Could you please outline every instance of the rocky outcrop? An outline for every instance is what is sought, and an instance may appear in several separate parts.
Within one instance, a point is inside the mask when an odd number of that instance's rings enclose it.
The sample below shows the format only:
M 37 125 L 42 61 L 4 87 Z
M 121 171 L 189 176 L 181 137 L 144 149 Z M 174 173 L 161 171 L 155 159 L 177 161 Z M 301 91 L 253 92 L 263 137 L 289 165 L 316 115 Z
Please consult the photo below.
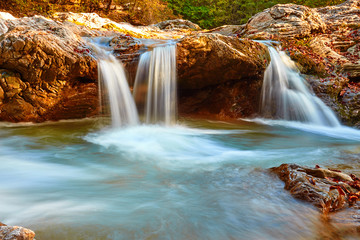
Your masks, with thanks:
M 269 60 L 269 54 L 266 47 L 259 43 L 234 37 L 229 37 L 218 34 L 198 34 L 200 35 L 186 37 L 180 40 L 177 46 L 177 53 L 178 57 L 177 62 L 179 87 L 183 89 L 198 89 L 213 85 L 217 85 L 232 80 L 249 79 L 251 78 L 256 79 L 261 78 Z
M 242 34 L 243 35 L 250 38 L 261 39 L 284 38 L 306 37 L 313 33 L 322 33 L 326 31 L 326 26 L 319 13 L 315 10 L 304 6 L 292 4 L 278 4 L 257 14 L 250 18 Z
M 86 43 L 77 35 L 61 23 L 47 19 L 38 16 L 30 18 L 14 19 L 6 22 L 9 30 L 0 38 L 0 67 L 1 71 L 0 82 L 0 102 L 0 118 L 3 120 L 16 122 L 21 121 L 37 121 L 54 120 L 53 118 L 47 118 L 50 109 L 55 108 L 60 101 L 64 101 L 63 96 L 68 94 L 68 90 L 84 81 L 95 81 L 97 77 L 97 62 L 91 55 L 91 50 L 87 48 Z M 94 107 L 92 107 L 83 117 L 93 114 Z
M 269 54 L 266 48 L 259 43 L 234 37 L 228 37 L 217 34 L 198 34 L 200 35 L 186 37 L 180 40 L 177 46 L 178 57 L 177 64 L 178 72 L 179 104 L 179 111 L 181 115 L 195 115 L 199 117 L 206 117 L 222 119 L 237 118 L 251 115 L 258 111 L 259 99 L 264 71 L 269 61 Z
M 177 22 L 174 20 L 168 22 L 169 24 L 163 22 L 158 25 L 144 26 L 134 26 L 128 23 L 118 23 L 106 18 L 101 18 L 98 14 L 94 13 L 81 13 L 61 12 L 53 14 L 53 19 L 60 21 L 64 23 L 68 22 L 76 24 L 76 25 L 86 27 L 87 29 L 105 31 L 111 31 L 119 33 L 126 34 L 133 37 L 140 38 L 163 39 L 176 37 L 180 37 L 177 33 L 173 33 L 166 31 L 161 31 L 172 26 L 176 29 L 181 28 L 193 28 L 197 29 L 197 25 L 185 20 L 178 20 Z
M 21 73 L 22 78 L 33 84 L 39 84 L 43 82 L 53 83 L 52 82 L 78 78 L 93 78 L 96 74 L 96 60 L 89 55 L 90 51 L 86 49 L 86 44 L 77 36 L 60 23 L 40 17 L 34 17 L 29 19 L 22 19 L 12 20 L 8 32 L 1 37 L 0 44 L 0 67 Z
M 31 230 L 22 227 L 16 226 L 8 226 L 4 224 L 0 223 L 0 239 L 5 240 L 33 240 L 35 236 L 35 233 Z
M 349 175 L 337 170 L 325 169 L 318 166 L 311 168 L 299 166 L 295 164 L 283 164 L 278 167 L 271 168 L 270 171 L 278 176 L 285 184 L 285 189 L 289 191 L 291 195 L 298 199 L 306 201 L 321 209 L 324 212 L 331 212 L 354 206 L 360 198 L 360 180 L 354 175 Z
M 322 19 L 329 29 L 335 29 L 348 27 L 355 28 L 360 28 L 360 2 L 357 0 L 349 0 L 341 4 L 334 6 L 329 6 L 321 8 L 315 10 L 320 14 Z

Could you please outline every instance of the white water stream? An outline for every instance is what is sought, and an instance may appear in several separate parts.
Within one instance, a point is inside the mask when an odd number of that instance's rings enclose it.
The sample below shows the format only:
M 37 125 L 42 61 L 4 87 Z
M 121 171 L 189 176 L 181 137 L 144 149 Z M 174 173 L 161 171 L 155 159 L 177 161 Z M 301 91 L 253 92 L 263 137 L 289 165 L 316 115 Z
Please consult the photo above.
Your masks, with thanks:
M 139 124 L 139 119 L 137 109 L 129 87 L 124 67 L 121 62 L 116 59 L 114 55 L 102 48 L 108 44 L 105 38 L 100 38 L 96 39 L 93 39 L 89 41 L 98 61 L 98 78 L 99 90 L 100 108 L 106 108 L 107 103 L 110 107 L 110 112 L 113 127 L 119 127 Z M 107 101 L 103 101 L 103 96 L 107 96 Z
M 323 126 L 339 127 L 341 125 L 332 110 L 328 107 L 314 94 L 311 91 L 305 80 L 301 76 L 296 68 L 295 64 L 283 51 L 278 51 L 268 43 L 267 45 L 270 53 L 271 61 L 265 73 L 261 96 L 261 114 L 267 118 L 282 119 L 290 121 L 295 121 L 302 122 L 314 125 Z
M 150 51 L 148 51 L 141 55 L 136 76 L 134 91 L 134 95 L 136 102 L 139 102 L 143 106 L 146 123 L 163 123 L 166 125 L 170 125 L 176 122 L 177 97 L 176 90 L 176 79 L 177 75 L 176 66 L 176 44 L 166 44 L 168 45 L 155 47 Z
M 139 120 L 137 111 L 135 103 L 132 97 L 123 66 L 113 55 L 108 55 L 107 59 L 103 59 L 99 60 L 98 64 L 99 68 L 99 84 L 104 84 L 108 95 L 111 112 L 112 124 L 113 127 L 117 127 L 129 125 L 134 125 L 139 124 Z

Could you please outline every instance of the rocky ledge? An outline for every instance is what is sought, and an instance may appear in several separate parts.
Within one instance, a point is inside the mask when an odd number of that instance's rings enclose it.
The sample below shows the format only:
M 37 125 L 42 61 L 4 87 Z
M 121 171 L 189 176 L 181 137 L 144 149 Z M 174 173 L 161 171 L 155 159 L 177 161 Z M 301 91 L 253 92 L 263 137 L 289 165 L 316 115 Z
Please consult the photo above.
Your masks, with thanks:
M 50 19 L 39 16 L 20 18 L 15 18 L 3 12 L 0 16 L 1 35 L 0 42 L 0 120 L 15 122 L 25 121 L 40 122 L 50 120 L 82 118 L 97 115 L 99 111 L 96 53 L 87 42 L 89 38 L 103 38 L 108 42 L 108 46 L 127 68 L 130 76 L 134 76 L 139 55 L 144 47 L 137 39 L 142 38 L 169 39 L 178 39 L 178 62 L 180 102 L 180 113 L 185 115 L 199 113 L 219 118 L 244 117 L 257 112 L 259 94 L 261 87 L 262 76 L 269 61 L 269 56 L 265 47 L 258 43 L 240 39 L 235 36 L 225 36 L 214 33 L 199 33 L 199 27 L 189 21 L 179 20 L 168 21 L 145 27 L 135 27 L 125 23 L 117 23 L 110 20 L 101 18 L 96 14 L 57 13 Z M 248 97 L 245 92 L 251 92 Z M 218 105 L 215 109 L 212 104 Z

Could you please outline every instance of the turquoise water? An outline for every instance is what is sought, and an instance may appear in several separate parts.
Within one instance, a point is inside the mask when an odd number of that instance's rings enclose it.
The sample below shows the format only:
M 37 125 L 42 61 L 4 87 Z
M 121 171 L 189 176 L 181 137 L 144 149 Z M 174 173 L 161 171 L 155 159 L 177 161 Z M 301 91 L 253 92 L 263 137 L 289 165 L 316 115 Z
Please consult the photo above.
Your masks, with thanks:
M 0 221 L 10 225 L 19 225 L 34 229 L 37 239 L 217 239 L 317 239 L 323 235 L 319 211 L 307 204 L 292 198 L 283 188 L 283 183 L 276 177 L 268 174 L 267 169 L 285 163 L 296 163 L 308 166 L 336 167 L 360 174 L 360 131 L 348 128 L 317 128 L 304 125 L 278 121 L 252 120 L 243 120 L 228 122 L 182 119 L 176 126 L 168 127 L 146 125 L 124 128 L 110 129 L 97 119 L 86 120 L 24 125 L 3 123 L 0 127 Z

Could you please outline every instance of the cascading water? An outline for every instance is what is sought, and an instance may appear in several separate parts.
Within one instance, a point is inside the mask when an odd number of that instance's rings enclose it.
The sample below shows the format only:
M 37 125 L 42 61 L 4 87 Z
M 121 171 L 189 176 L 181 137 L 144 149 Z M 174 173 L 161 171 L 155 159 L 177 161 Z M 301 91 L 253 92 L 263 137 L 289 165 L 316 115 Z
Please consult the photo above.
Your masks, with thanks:
M 323 103 L 319 98 L 312 94 L 304 79 L 300 75 L 295 66 L 294 62 L 282 51 L 279 52 L 273 47 L 269 43 L 265 43 L 268 47 L 270 53 L 271 61 L 265 72 L 261 96 L 261 114 L 266 117 L 309 123 L 321 126 L 330 126 L 335 127 L 341 125 L 332 110 Z
M 106 59 L 102 59 L 98 61 L 99 77 L 99 84 L 104 84 L 106 88 L 108 95 L 111 113 L 112 123 L 113 127 L 118 127 L 126 125 L 135 125 L 139 123 L 138 113 L 132 96 L 130 90 L 122 64 L 118 62 L 116 58 L 112 55 L 108 55 Z
M 91 46 L 96 50 L 97 54 L 96 55 L 98 59 L 98 68 L 99 94 L 101 100 L 103 95 L 102 91 L 105 90 L 107 94 L 110 107 L 111 117 L 113 127 L 118 127 L 122 126 L 135 125 L 139 124 L 139 119 L 137 109 L 128 84 L 124 68 L 123 66 L 112 54 L 101 49 L 94 44 Z
M 164 46 L 158 46 L 142 54 L 139 63 L 135 81 L 134 92 L 134 96 L 139 108 L 142 109 L 146 123 L 163 123 L 166 125 L 174 124 L 176 120 L 177 99 L 176 88 L 176 44 L 167 44 Z

